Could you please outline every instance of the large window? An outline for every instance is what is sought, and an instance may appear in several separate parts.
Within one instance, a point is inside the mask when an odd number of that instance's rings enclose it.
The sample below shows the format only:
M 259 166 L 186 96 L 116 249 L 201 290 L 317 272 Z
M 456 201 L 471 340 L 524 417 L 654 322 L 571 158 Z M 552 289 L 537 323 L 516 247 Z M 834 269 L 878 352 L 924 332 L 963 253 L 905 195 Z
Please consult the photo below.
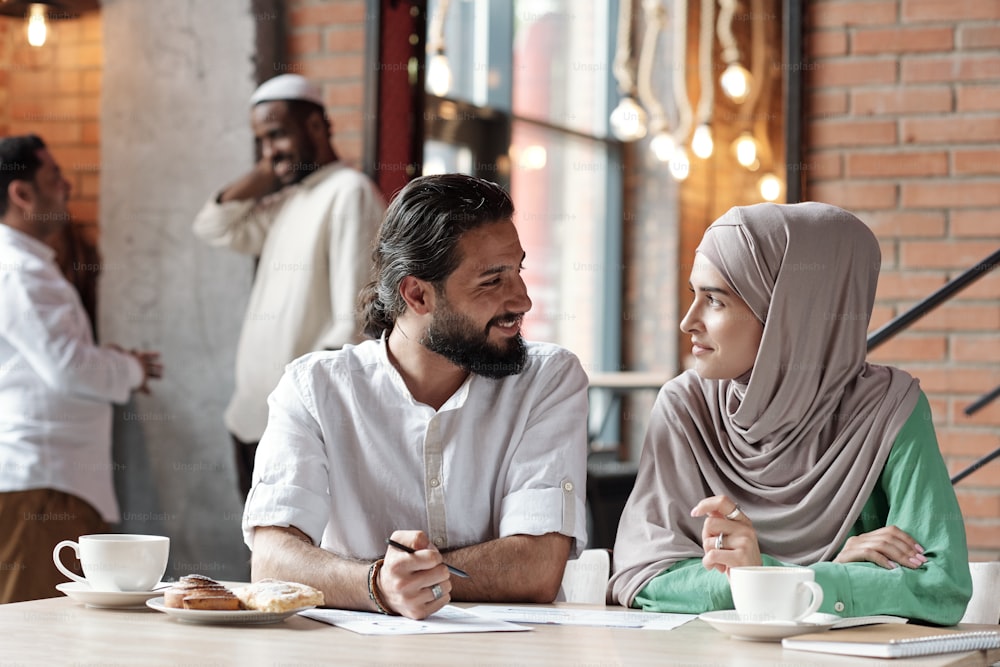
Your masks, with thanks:
M 518 211 L 515 220 L 527 255 L 525 277 L 534 306 L 524 325 L 528 339 L 552 341 L 568 347 L 580 357 L 588 371 L 618 370 L 620 358 L 621 214 L 622 174 L 618 144 L 609 136 L 608 119 L 615 92 L 609 66 L 612 60 L 609 32 L 617 12 L 615 0 L 452 0 L 444 25 L 445 47 L 453 83 L 444 97 L 428 93 L 424 173 L 460 171 L 492 179 L 508 187 Z M 429 2 L 429 16 L 436 17 L 438 1 Z

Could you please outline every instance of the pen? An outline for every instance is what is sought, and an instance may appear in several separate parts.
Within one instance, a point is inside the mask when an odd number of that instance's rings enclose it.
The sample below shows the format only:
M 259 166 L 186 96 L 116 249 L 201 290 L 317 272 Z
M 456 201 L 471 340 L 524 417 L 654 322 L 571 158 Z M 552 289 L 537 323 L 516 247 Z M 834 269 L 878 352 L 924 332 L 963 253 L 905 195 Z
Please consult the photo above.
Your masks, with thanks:
M 411 554 L 416 551 L 412 548 L 387 538 L 385 543 L 398 549 Z M 445 564 L 449 572 L 459 577 L 466 578 L 470 578 L 470 575 L 458 568 L 447 564 Z

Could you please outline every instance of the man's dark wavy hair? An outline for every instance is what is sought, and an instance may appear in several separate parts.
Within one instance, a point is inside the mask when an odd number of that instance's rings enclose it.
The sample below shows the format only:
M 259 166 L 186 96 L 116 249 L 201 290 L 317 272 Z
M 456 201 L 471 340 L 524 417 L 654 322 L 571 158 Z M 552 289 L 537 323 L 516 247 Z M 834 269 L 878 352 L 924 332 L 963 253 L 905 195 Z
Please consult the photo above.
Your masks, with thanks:
M 375 338 L 392 329 L 398 316 L 404 312 L 406 306 L 399 289 L 404 278 L 411 275 L 441 288 L 445 280 L 463 260 L 458 250 L 458 241 L 464 233 L 484 225 L 512 219 L 514 207 L 508 193 L 496 184 L 479 178 L 457 173 L 419 177 L 407 184 L 391 202 L 379 231 L 373 254 L 374 280 L 362 290 L 359 300 L 366 335 Z

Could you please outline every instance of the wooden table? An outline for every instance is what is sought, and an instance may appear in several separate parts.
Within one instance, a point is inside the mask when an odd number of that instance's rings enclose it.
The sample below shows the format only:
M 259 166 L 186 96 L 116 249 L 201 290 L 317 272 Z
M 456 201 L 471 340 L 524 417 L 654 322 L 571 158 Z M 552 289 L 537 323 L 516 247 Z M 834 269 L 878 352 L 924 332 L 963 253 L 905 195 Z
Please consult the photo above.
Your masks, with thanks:
M 178 621 L 153 610 L 115 610 L 87 608 L 65 597 L 0 605 L 0 664 L 7 665 L 259 665 L 488 665 L 492 666 L 537 665 L 553 666 L 572 665 L 612 666 L 657 665 L 738 665 L 742 667 L 805 666 L 952 667 L 989 664 L 1000 659 L 1000 650 L 947 654 L 907 660 L 874 660 L 783 650 L 779 644 L 735 641 L 697 620 L 670 631 L 561 626 L 536 626 L 529 632 L 378 637 L 361 635 L 298 616 L 273 625 L 257 626 L 196 625 Z

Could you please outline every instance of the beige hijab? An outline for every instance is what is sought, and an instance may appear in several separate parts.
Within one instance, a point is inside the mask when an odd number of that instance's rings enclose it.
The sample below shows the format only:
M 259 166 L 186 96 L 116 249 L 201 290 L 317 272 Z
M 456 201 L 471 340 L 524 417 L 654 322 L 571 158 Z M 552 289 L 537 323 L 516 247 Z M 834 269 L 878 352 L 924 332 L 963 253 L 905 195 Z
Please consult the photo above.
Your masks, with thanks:
M 653 409 L 635 487 L 622 514 L 615 546 L 611 596 L 626 606 L 656 574 L 682 559 L 702 557 L 701 530 L 704 518 L 690 518 L 690 510 L 701 498 L 724 493 L 738 503 L 754 523 L 762 552 L 786 562 L 808 564 L 834 558 L 877 482 L 896 436 L 914 408 L 919 395 L 918 382 L 901 370 L 866 363 L 866 333 L 872 311 L 880 263 L 880 250 L 875 236 L 859 219 L 838 207 L 817 203 L 787 205 L 765 204 L 733 208 L 710 226 L 697 250 L 716 267 L 765 327 L 752 372 L 735 380 L 706 380 L 689 370 L 663 386 Z

